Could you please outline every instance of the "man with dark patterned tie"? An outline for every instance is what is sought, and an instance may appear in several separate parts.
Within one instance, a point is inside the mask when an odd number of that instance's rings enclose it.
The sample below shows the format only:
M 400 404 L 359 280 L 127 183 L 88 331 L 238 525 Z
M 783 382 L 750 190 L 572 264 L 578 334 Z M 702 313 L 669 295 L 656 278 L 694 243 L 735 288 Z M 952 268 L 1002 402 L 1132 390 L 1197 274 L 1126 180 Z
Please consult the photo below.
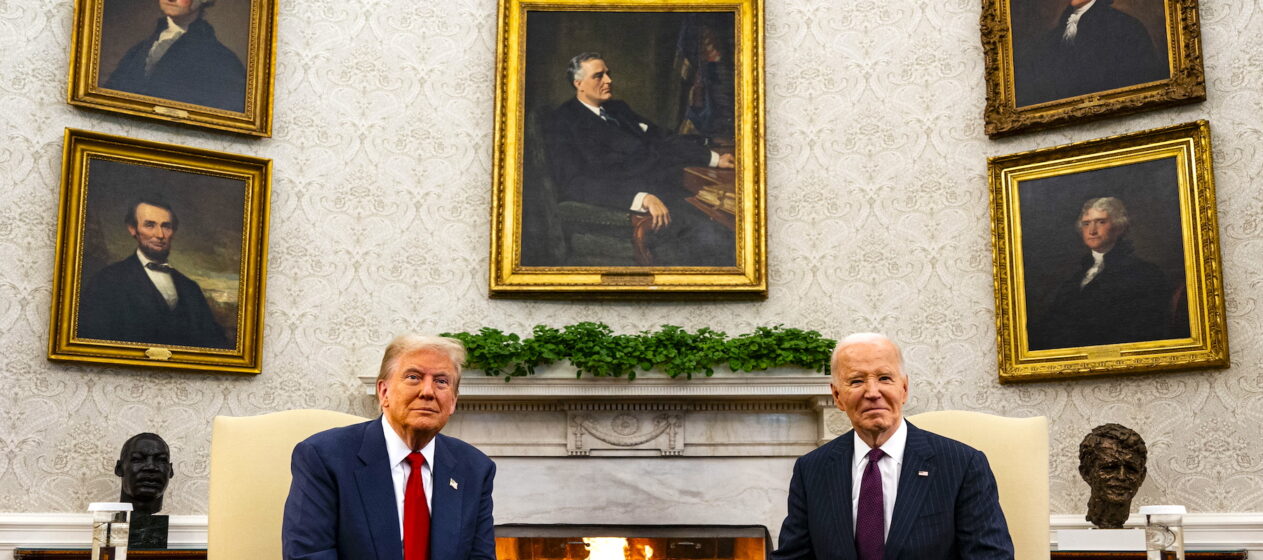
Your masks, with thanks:
M 168 263 L 173 240 L 179 226 L 179 219 L 170 205 L 158 196 L 148 195 L 140 198 L 128 207 L 124 220 L 129 235 L 136 240 L 137 248 L 134 254 L 97 272 L 85 286 L 79 300 L 77 337 L 81 338 L 140 343 L 155 346 L 182 346 L 212 348 L 233 348 L 236 342 L 227 340 L 223 329 L 216 321 L 200 286 Z
M 909 382 L 899 348 L 883 335 L 860 332 L 840 340 L 832 356 L 832 392 L 837 407 L 848 415 L 854 429 L 800 458 L 795 465 L 789 491 L 788 510 L 772 560 L 1013 560 L 1014 549 L 1000 505 L 995 480 L 984 454 L 961 443 L 917 428 L 902 418 L 902 407 L 908 399 Z
M 287 560 L 307 559 L 444 560 L 496 560 L 492 497 L 495 464 L 482 452 L 462 441 L 439 433 L 456 408 L 461 369 L 467 355 L 461 341 L 449 338 L 408 334 L 395 338 L 385 350 L 376 384 L 382 416 L 364 423 L 320 432 L 295 446 L 291 468 L 293 477 L 284 512 L 282 534 L 283 557 Z

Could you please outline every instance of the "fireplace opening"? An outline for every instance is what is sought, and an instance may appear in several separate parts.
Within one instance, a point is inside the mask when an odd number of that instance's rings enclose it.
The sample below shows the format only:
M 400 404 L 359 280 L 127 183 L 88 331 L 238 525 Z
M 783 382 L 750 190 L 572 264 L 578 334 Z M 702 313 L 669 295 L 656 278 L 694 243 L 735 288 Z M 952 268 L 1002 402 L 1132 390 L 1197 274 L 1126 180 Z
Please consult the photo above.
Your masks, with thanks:
M 505 524 L 496 526 L 496 549 L 498 560 L 765 560 L 770 553 L 770 536 L 765 526 L 685 525 L 567 525 Z

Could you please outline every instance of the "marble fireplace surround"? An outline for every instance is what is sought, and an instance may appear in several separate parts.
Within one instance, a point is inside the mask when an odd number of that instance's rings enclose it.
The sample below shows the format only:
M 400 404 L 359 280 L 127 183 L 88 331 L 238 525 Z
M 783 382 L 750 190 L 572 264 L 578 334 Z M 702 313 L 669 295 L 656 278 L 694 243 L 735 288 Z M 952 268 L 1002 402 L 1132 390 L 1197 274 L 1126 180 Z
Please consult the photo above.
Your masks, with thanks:
M 444 431 L 479 447 L 497 462 L 495 523 L 646 525 L 763 525 L 775 536 L 785 515 L 787 488 L 795 458 L 849 429 L 849 422 L 833 405 L 826 374 L 795 369 L 740 374 L 719 370 L 710 378 L 674 379 L 653 372 L 640 374 L 636 380 L 576 377 L 572 368 L 554 367 L 537 375 L 508 381 L 469 370 L 462 377 L 458 410 Z

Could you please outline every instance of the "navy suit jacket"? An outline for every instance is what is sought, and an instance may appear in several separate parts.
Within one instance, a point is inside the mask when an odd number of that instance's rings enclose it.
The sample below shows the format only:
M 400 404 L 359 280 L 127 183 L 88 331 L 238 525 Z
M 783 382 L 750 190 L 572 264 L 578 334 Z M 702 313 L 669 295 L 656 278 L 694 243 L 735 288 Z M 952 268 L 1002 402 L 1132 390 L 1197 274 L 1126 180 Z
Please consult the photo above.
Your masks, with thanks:
M 367 422 L 320 432 L 295 446 L 292 459 L 292 482 L 285 506 L 282 533 L 283 558 L 289 559 L 352 560 L 402 560 L 400 526 L 381 417 Z M 492 494 L 495 465 L 486 455 L 467 443 L 438 433 L 435 444 L 431 506 L 430 560 L 495 560 Z
M 920 429 L 908 423 L 908 435 L 892 519 L 885 546 L 885 560 L 1013 560 L 1014 552 L 1006 521 L 999 504 L 996 484 L 984 454 L 959 442 Z M 789 491 L 788 510 L 772 560 L 852 560 L 856 559 L 852 515 L 852 487 L 853 431 L 843 435 L 798 459 L 795 465 Z

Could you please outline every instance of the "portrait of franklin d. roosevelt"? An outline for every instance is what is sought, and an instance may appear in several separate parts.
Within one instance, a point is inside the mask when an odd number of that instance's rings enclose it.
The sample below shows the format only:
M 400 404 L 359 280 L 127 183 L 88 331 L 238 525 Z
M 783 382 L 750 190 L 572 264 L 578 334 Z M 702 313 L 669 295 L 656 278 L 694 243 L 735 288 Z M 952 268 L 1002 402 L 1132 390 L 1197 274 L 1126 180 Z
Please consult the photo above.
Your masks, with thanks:
M 734 179 L 739 160 L 734 148 L 736 83 L 734 17 L 732 13 L 626 13 L 541 11 L 528 13 L 525 68 L 521 255 L 524 266 L 581 266 L 736 267 L 737 194 Z
M 1176 165 L 1174 157 L 1025 181 L 1020 188 L 1022 243 L 1027 319 L 1027 340 L 1030 351 L 1130 343 L 1189 337 L 1189 326 Z

